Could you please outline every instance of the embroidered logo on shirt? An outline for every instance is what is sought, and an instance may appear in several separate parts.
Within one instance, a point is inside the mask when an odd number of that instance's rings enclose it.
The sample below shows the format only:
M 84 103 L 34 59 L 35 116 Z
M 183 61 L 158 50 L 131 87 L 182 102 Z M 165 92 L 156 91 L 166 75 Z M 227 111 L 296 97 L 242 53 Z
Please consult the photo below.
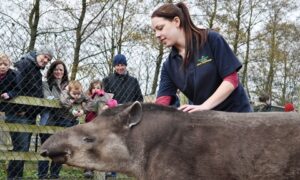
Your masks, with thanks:
M 200 66 L 209 62 L 213 60 L 207 56 L 201 56 L 201 58 L 197 60 L 196 64 L 197 62 L 197 64 L 195 65 Z

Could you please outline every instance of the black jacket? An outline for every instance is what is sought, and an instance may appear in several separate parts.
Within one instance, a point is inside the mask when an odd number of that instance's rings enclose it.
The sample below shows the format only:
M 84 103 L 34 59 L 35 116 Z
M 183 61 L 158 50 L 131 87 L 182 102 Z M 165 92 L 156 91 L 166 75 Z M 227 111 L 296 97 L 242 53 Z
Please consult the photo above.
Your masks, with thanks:
M 18 95 L 25 96 L 29 96 L 34 97 L 43 98 L 43 93 L 42 78 L 41 67 L 39 67 L 37 63 L 36 58 L 37 57 L 36 52 L 31 52 L 22 56 L 20 60 L 14 64 L 14 65 L 17 70 L 17 75 L 19 91 Z M 41 112 L 42 108 L 37 106 L 38 107 L 28 106 L 19 106 L 19 108 L 22 108 L 21 112 L 26 112 L 26 116 L 30 118 L 35 118 L 37 114 Z
M 132 77 L 128 73 L 124 75 L 120 75 L 116 73 L 115 73 L 103 79 L 103 84 L 105 92 L 109 93 L 113 93 L 114 95 L 113 99 L 117 100 L 119 104 L 123 104 L 124 103 L 138 101 L 143 102 L 143 98 L 139 84 L 136 78 Z
M 13 98 L 18 95 L 16 94 L 19 92 L 17 84 L 17 74 L 15 70 L 9 69 L 7 73 L 4 77 L 4 78 L 0 80 L 0 95 L 4 93 L 8 93 L 8 94 L 11 100 Z M 6 113 L 12 110 L 14 105 L 12 104 L 6 103 L 6 100 L 2 100 L 0 104 L 0 111 L 6 112 Z
M 19 82 L 20 92 L 19 94 L 23 96 L 29 96 L 43 98 L 42 78 L 41 69 L 37 64 L 36 59 L 37 56 L 35 52 L 31 52 L 27 54 L 23 55 L 19 61 L 15 63 L 15 67 L 17 68 L 18 72 L 18 78 Z

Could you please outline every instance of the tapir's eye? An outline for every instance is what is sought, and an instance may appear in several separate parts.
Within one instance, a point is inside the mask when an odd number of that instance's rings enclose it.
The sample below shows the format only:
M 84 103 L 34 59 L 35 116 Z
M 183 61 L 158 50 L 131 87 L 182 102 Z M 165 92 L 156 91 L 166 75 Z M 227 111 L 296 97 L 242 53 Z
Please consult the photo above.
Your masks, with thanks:
M 95 141 L 95 138 L 91 137 L 84 137 L 83 140 L 85 142 L 90 143 Z

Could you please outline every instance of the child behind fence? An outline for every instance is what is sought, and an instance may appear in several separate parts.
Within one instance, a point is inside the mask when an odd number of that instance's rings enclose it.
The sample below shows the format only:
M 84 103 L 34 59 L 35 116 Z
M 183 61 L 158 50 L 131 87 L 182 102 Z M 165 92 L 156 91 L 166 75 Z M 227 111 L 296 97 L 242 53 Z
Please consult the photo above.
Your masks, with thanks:
M 11 61 L 7 55 L 3 53 L 0 53 L 0 93 L 1 99 L 8 100 L 16 96 L 17 94 L 17 81 L 16 72 L 11 69 L 10 70 L 11 62 Z M 8 111 L 9 109 L 10 108 L 1 107 L 1 111 Z M 6 103 L 5 106 L 7 105 Z
M 85 119 L 86 124 L 87 123 L 91 121 L 96 117 L 99 112 L 100 111 L 105 109 L 114 107 L 117 105 L 117 101 L 113 99 L 112 100 L 113 94 L 109 93 L 105 93 L 102 88 L 102 84 L 100 80 L 93 80 L 90 84 L 89 88 L 86 94 L 89 98 L 89 100 L 86 106 L 87 111 Z M 87 169 L 85 170 L 84 171 L 84 175 L 86 178 L 90 178 L 94 175 L 92 170 Z
M 17 76 L 16 71 L 15 71 L 10 68 L 11 64 L 11 61 L 7 55 L 3 53 L 0 53 L 0 96 L 1 100 L 3 100 L 0 105 L 0 112 L 5 112 L 5 115 L 8 116 L 15 113 L 15 111 L 17 111 L 16 107 L 14 107 L 14 105 L 8 103 L 4 100 L 8 100 L 13 98 L 18 95 L 17 94 L 19 90 L 18 91 L 17 80 Z
M 109 108 L 114 107 L 117 105 L 117 101 L 113 99 L 112 100 L 113 94 L 109 93 L 105 93 L 103 89 L 102 88 L 102 84 L 100 80 L 95 80 L 91 82 L 87 93 L 86 94 L 89 98 L 89 100 L 86 106 L 86 108 L 88 111 L 86 115 L 85 122 L 89 122 L 93 120 L 97 115 L 100 110 L 103 110 Z
M 83 92 L 83 88 L 80 82 L 78 81 L 70 81 L 68 85 L 66 90 L 64 90 L 60 97 L 60 102 L 63 107 L 67 109 L 68 109 L 68 114 L 70 118 L 73 121 L 77 121 L 78 123 L 78 117 L 80 117 L 84 115 L 85 114 L 84 107 L 88 99 L 87 98 L 84 94 Z

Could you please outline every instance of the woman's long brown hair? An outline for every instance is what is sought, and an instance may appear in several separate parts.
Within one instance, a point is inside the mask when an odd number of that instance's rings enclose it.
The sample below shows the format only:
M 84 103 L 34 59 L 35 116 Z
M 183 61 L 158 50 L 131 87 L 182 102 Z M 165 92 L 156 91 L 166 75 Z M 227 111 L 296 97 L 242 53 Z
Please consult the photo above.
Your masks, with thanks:
M 57 65 L 61 64 L 62 66 L 63 64 L 64 72 L 63 76 L 62 78 L 60 86 L 61 85 L 65 85 L 65 86 L 67 85 L 69 81 L 68 76 L 68 72 L 66 66 L 64 62 L 60 60 L 57 60 L 52 63 L 51 64 L 47 72 L 46 76 L 47 80 L 50 90 L 52 90 L 53 85 L 54 86 L 56 82 L 55 83 L 54 71 Z
M 194 57 L 197 52 L 204 44 L 207 40 L 208 31 L 206 29 L 202 29 L 198 27 L 192 22 L 188 9 L 184 3 L 180 2 L 176 4 L 168 3 L 161 6 L 152 13 L 151 18 L 155 17 L 159 17 L 164 18 L 170 21 L 172 21 L 175 17 L 179 17 L 180 21 L 180 27 L 183 28 L 185 35 L 185 57 L 183 57 L 183 67 L 187 67 L 189 63 Z

